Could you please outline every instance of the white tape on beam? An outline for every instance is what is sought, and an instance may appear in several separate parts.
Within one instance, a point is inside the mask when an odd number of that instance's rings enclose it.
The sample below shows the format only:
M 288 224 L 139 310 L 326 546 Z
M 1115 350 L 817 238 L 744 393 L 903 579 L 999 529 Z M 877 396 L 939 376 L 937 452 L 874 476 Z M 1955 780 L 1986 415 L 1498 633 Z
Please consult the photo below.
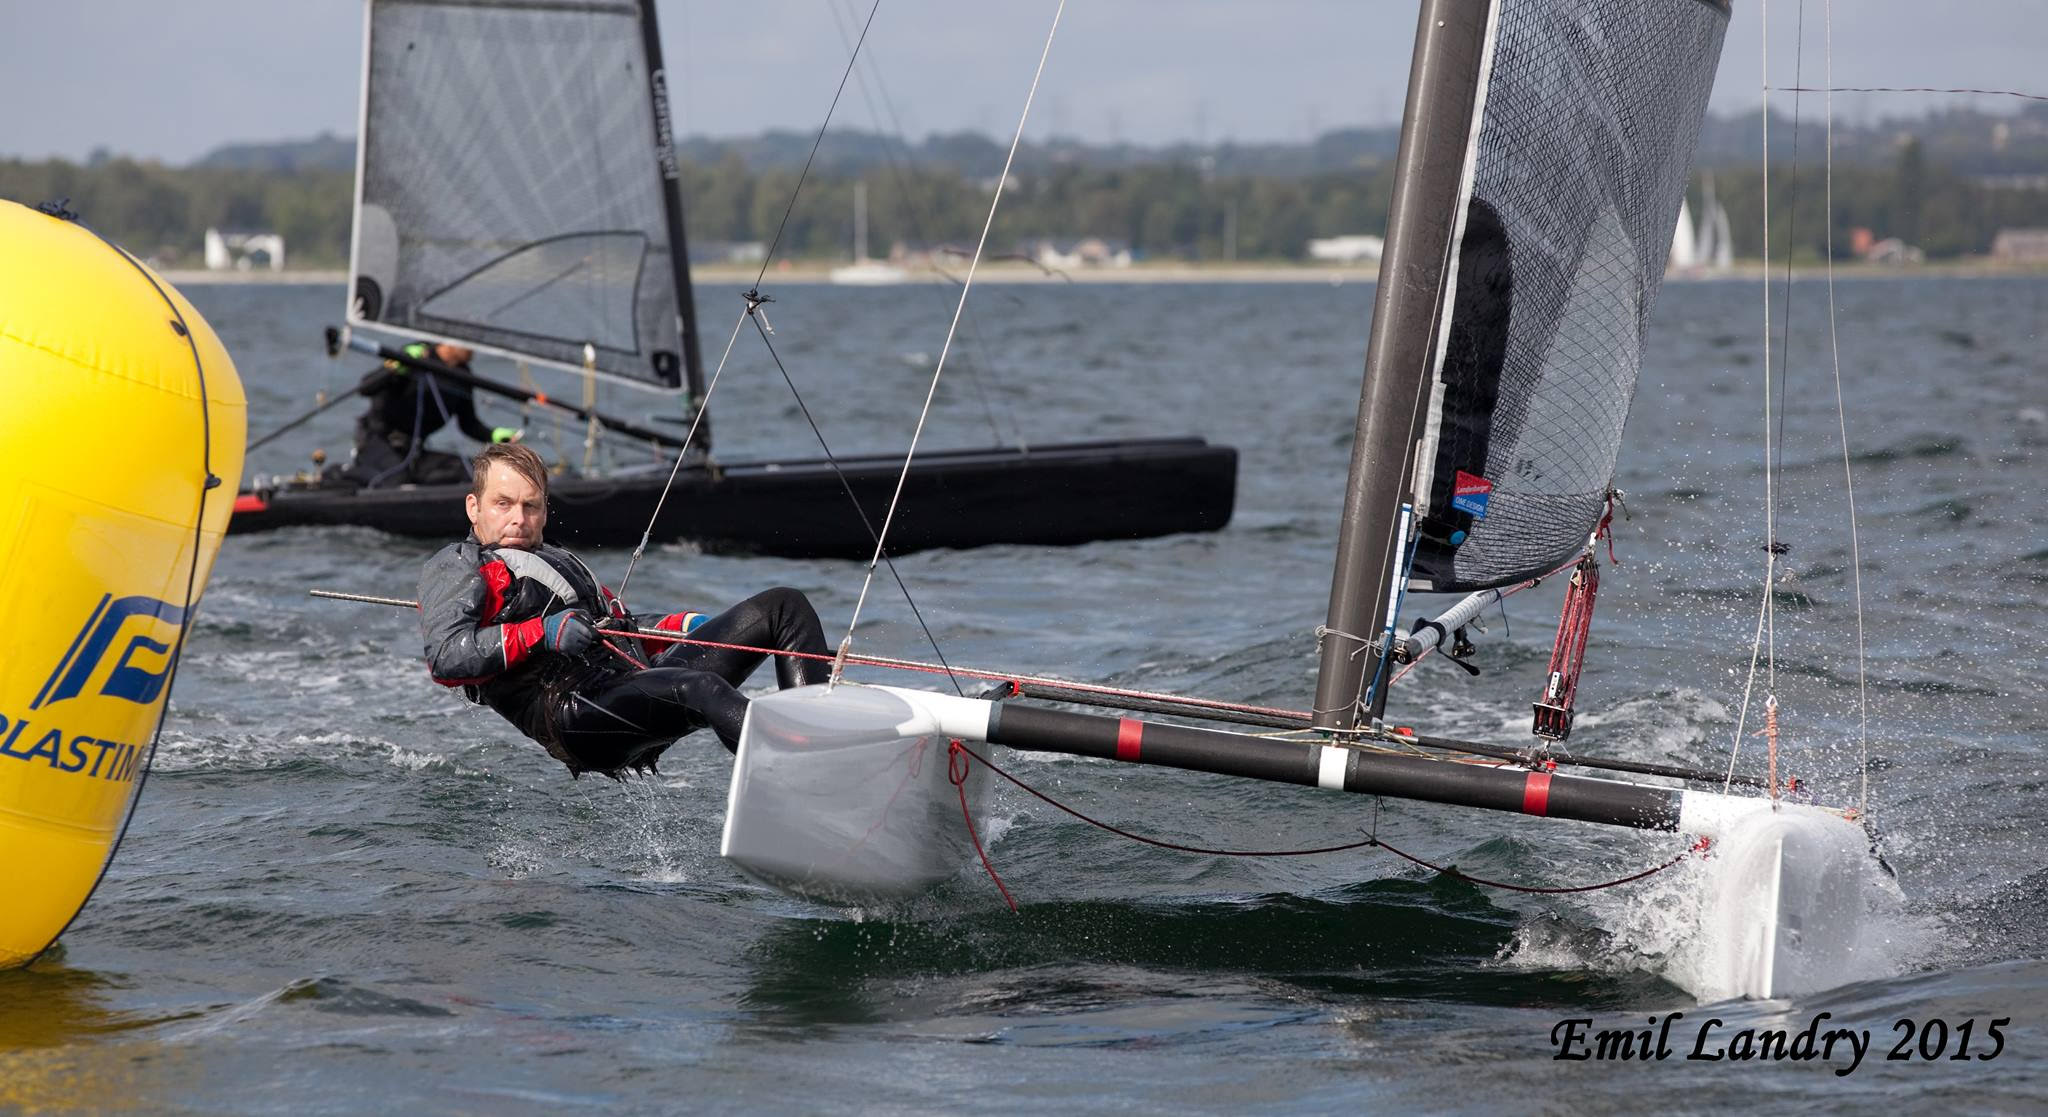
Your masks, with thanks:
M 1344 789 L 1344 781 L 1351 750 L 1343 748 L 1325 745 L 1321 746 L 1318 763 L 1318 786 L 1324 789 L 1340 791 Z

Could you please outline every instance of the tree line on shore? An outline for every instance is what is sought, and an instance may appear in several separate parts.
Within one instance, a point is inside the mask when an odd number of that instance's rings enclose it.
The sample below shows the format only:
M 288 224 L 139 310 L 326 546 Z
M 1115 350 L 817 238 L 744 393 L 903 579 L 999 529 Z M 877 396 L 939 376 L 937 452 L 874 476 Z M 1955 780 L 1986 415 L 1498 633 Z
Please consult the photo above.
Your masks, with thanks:
M 1128 248 L 1140 259 L 1202 261 L 1301 261 L 1310 238 L 1383 231 L 1393 182 L 1391 160 L 1373 160 L 1351 169 L 1284 176 L 1221 174 L 1198 160 L 1120 166 L 1055 165 L 1013 175 L 991 234 L 990 253 L 1007 253 L 1041 237 L 1063 242 L 1091 236 Z M 339 267 L 347 262 L 352 184 L 350 172 L 326 167 L 289 170 L 213 165 L 177 167 L 123 158 L 99 158 L 88 163 L 0 160 L 0 196 L 27 204 L 65 199 L 96 230 L 167 267 L 198 266 L 204 230 L 278 232 L 293 268 Z M 1838 258 L 1848 255 L 1853 227 L 1920 246 L 1931 260 L 1984 254 L 2001 228 L 2048 227 L 2048 180 L 1999 182 L 1967 176 L 1931 161 L 1916 139 L 1902 144 L 1890 166 L 1839 165 L 1833 170 L 1831 224 L 1823 168 L 1809 164 L 1770 169 L 1772 257 L 1819 261 L 1830 245 Z M 973 248 L 995 183 L 946 168 L 912 167 L 899 163 L 866 168 L 871 249 L 879 256 L 898 243 L 920 250 Z M 794 168 L 757 168 L 730 152 L 715 161 L 686 163 L 683 192 L 689 242 L 700 249 L 773 240 L 798 180 Z M 779 258 L 837 259 L 851 254 L 854 177 L 844 173 L 810 178 L 775 250 Z M 1713 171 L 1716 194 L 1729 213 L 1737 256 L 1762 254 L 1763 168 L 1722 166 Z

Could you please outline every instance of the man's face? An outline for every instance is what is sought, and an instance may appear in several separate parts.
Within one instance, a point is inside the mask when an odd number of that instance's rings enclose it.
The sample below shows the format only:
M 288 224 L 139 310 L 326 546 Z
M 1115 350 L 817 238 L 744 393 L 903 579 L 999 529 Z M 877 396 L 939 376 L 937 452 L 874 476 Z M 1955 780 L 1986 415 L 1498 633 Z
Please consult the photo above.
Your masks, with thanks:
M 459 366 L 468 363 L 473 356 L 473 352 L 465 347 L 445 343 L 435 346 L 434 355 L 444 364 L 451 366 Z
M 540 544 L 547 514 L 544 494 L 521 474 L 502 462 L 492 462 L 481 497 L 473 492 L 466 496 L 467 515 L 477 538 L 483 545 L 530 549 Z

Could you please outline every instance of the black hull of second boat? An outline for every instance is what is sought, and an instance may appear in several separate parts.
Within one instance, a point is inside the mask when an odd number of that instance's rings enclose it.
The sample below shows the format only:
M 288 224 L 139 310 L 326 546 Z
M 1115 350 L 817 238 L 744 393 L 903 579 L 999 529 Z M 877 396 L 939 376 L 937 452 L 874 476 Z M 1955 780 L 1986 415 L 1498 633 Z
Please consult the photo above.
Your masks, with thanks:
M 1229 522 L 1234 506 L 1237 451 L 1193 437 L 1074 443 L 1041 447 L 938 451 L 916 457 L 889 538 L 888 553 L 1001 544 L 1063 545 L 1219 530 Z M 839 460 L 755 461 L 686 465 L 677 475 L 651 535 L 655 542 L 689 541 L 709 552 L 804 558 L 868 558 L 894 492 L 902 458 L 869 456 Z M 462 499 L 466 484 L 351 491 L 286 485 L 239 494 L 230 534 L 303 526 L 360 525 L 407 537 L 448 540 L 467 531 Z M 567 546 L 632 545 L 640 541 L 670 473 L 666 467 L 651 466 L 598 478 L 563 477 L 551 483 L 548 537 Z M 867 524 L 848 499 L 848 487 L 858 496 Z

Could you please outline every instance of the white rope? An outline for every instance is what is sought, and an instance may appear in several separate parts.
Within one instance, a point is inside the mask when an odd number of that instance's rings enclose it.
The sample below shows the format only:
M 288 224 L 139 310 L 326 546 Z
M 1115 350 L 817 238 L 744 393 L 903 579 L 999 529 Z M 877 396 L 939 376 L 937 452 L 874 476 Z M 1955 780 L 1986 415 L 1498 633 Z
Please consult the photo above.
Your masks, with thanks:
M 737 338 L 748 316 L 753 310 L 753 304 L 749 303 L 748 310 L 741 312 L 723 353 L 689 426 L 668 480 L 665 484 L 641 540 L 630 557 L 628 566 L 616 593 L 617 599 L 624 603 L 627 586 L 637 562 L 643 554 L 651 538 L 651 532 L 657 521 L 692 441 L 704 416 L 723 370 L 730 356 Z
M 1859 703 L 1859 815 L 1868 817 L 1868 710 L 1866 668 L 1864 604 L 1860 578 L 1861 558 L 1850 447 L 1846 423 L 1846 411 L 1837 328 L 1832 246 L 1832 0 L 1824 0 L 1824 43 L 1827 135 L 1826 150 L 1826 189 L 1827 237 L 1825 250 L 1830 350 L 1835 382 L 1848 511 L 1857 633 L 1857 672 Z
M 1777 554 L 1776 537 L 1776 474 L 1773 457 L 1774 445 L 1772 392 L 1774 381 L 1771 356 L 1772 336 L 1770 266 L 1770 106 L 1767 92 L 1764 99 L 1763 126 L 1762 222 L 1763 226 L 1763 357 L 1765 521 L 1766 525 L 1766 567 L 1764 584 L 1767 696 L 1775 697 L 1775 591 Z M 1767 83 L 1769 75 L 1768 62 L 1769 21 L 1768 0 L 1763 0 L 1760 6 L 1763 27 L 1762 68 Z
M 926 424 L 993 222 L 1037 90 L 1064 10 L 1065 0 L 1061 0 L 1056 10 L 1007 156 L 951 320 L 908 451 L 864 577 L 862 587 L 843 639 L 833 662 L 829 681 L 836 686 L 842 674 L 845 661 L 902 495 L 922 431 Z
M 1756 668 L 1761 654 L 1764 625 L 1764 612 L 1768 602 L 1760 604 L 1759 616 L 1753 640 L 1750 666 L 1738 712 L 1738 724 L 1736 728 L 1727 772 L 1724 782 L 1723 794 L 1729 793 L 1745 731 L 1747 714 L 1757 673 Z
M 1760 0 L 1763 68 L 1763 135 L 1762 210 L 1764 405 L 1766 568 L 1756 637 L 1744 689 L 1724 792 L 1731 783 L 1742 740 L 1749 706 L 1756 681 L 1760 655 L 1764 660 L 1767 678 L 1766 691 L 1767 701 L 1775 701 L 1775 660 L 1774 591 L 1776 576 L 1775 518 L 1771 390 L 1772 386 L 1770 285 L 1770 165 L 1769 124 L 1770 114 L 1768 54 L 1769 30 L 1768 0 Z

